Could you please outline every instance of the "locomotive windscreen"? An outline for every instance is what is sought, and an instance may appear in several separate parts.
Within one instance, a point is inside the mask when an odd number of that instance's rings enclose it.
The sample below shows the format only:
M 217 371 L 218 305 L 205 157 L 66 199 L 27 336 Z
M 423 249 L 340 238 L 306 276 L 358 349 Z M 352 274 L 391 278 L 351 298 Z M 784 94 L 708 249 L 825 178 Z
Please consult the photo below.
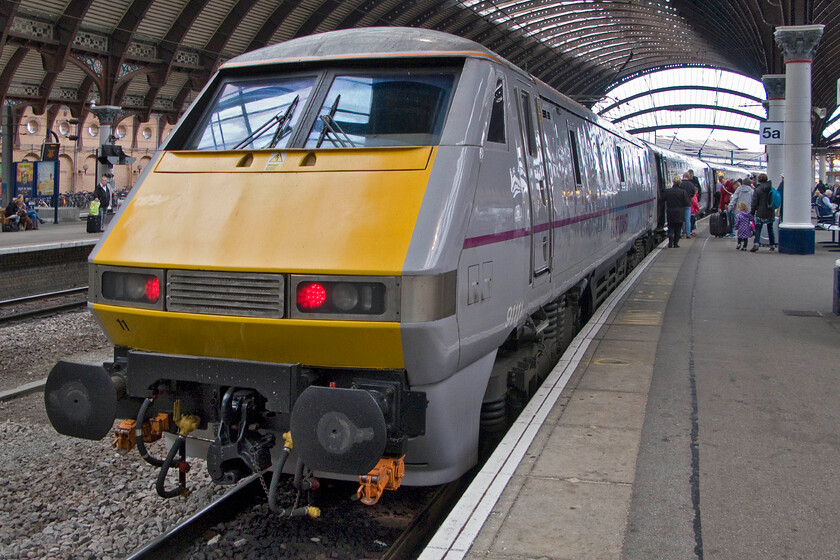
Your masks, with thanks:
M 282 148 L 286 146 L 303 113 L 302 109 L 312 91 L 317 76 L 305 76 L 225 83 L 214 105 L 185 149 L 216 150 Z
M 206 111 L 182 149 L 215 150 L 407 146 L 436 145 L 439 141 L 455 84 L 456 71 L 425 71 L 414 69 L 352 73 L 335 71 L 324 71 L 318 75 L 300 75 L 223 81 L 210 108 Z M 308 105 L 320 107 L 317 111 L 311 110 Z
M 305 148 L 433 145 L 438 143 L 451 97 L 455 76 L 451 73 L 420 73 L 409 71 L 364 75 L 338 75 L 334 78 L 307 140 Z

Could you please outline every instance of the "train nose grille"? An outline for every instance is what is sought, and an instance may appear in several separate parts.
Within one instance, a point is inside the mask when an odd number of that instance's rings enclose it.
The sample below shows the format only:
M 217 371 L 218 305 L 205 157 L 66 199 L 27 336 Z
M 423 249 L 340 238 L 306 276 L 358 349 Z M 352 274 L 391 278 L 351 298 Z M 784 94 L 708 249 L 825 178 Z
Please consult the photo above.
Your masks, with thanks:
M 167 311 L 205 314 L 273 318 L 282 318 L 284 314 L 284 277 L 280 274 L 264 274 L 209 271 L 168 271 L 167 276 L 166 305 Z

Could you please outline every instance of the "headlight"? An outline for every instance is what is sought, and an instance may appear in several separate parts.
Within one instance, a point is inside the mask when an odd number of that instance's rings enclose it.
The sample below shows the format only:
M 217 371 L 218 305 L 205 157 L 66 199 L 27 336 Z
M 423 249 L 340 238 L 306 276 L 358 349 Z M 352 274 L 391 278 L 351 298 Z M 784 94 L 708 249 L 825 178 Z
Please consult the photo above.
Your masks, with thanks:
M 104 272 L 102 278 L 102 294 L 106 299 L 154 304 L 160 299 L 160 280 L 154 275 L 128 273 Z
M 292 283 L 295 305 L 291 312 L 291 316 L 332 319 L 358 319 L 388 321 L 400 320 L 397 308 L 399 284 L 396 278 L 385 278 L 315 277 L 293 276 Z
M 163 271 L 136 269 L 126 269 L 118 267 L 95 267 L 97 277 L 95 285 L 94 302 L 115 305 L 125 305 L 156 309 L 162 309 L 164 301 Z

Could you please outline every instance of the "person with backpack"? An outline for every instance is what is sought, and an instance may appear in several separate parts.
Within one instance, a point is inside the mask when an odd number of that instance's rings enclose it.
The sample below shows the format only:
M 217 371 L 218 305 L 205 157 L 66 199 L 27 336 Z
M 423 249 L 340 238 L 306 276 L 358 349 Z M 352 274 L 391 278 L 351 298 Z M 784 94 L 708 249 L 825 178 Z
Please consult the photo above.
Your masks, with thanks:
M 768 228 L 769 250 L 773 253 L 776 249 L 776 244 L 774 228 L 775 216 L 776 209 L 773 205 L 776 198 L 779 194 L 773 187 L 766 174 L 760 173 L 757 179 L 758 184 L 755 189 L 751 203 L 751 211 L 755 218 L 755 233 L 754 244 L 750 251 L 754 252 L 758 251 L 760 244 L 760 240 L 762 227 L 766 224 Z M 774 195 L 771 191 L 776 191 Z

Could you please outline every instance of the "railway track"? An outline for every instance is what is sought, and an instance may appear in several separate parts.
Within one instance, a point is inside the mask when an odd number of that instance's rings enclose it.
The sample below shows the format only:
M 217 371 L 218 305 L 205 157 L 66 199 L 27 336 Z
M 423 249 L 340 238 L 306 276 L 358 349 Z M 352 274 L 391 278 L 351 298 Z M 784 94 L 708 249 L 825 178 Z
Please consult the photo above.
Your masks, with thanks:
M 84 307 L 87 302 L 88 286 L 81 287 L 0 301 L 0 324 L 47 315 L 62 311 Z
M 385 560 L 416 558 L 468 484 L 466 479 L 438 487 L 432 491 L 420 492 L 423 497 L 420 506 L 413 509 L 405 504 L 416 502 L 417 495 L 406 496 L 404 500 L 397 499 L 390 505 L 381 504 L 368 508 L 348 499 L 342 490 L 328 492 L 336 495 L 327 498 L 323 517 L 317 520 L 279 518 L 268 510 L 258 477 L 254 475 L 243 481 L 223 497 L 130 555 L 126 560 L 147 560 L 161 558 L 191 558 L 198 553 L 208 559 L 229 557 L 229 552 L 214 544 L 222 534 L 234 533 L 242 537 L 235 556 L 278 557 L 263 544 L 272 536 L 264 536 L 259 540 L 252 537 L 258 530 L 250 525 L 255 517 L 261 517 L 269 525 L 279 529 L 275 545 L 290 547 L 284 557 L 305 558 L 363 558 Z M 359 523 L 369 525 L 373 523 L 392 528 L 398 528 L 389 544 L 382 539 L 358 539 Z M 313 527 L 320 533 L 329 535 L 329 543 L 310 535 Z M 370 541 L 381 547 L 381 551 L 371 552 Z

